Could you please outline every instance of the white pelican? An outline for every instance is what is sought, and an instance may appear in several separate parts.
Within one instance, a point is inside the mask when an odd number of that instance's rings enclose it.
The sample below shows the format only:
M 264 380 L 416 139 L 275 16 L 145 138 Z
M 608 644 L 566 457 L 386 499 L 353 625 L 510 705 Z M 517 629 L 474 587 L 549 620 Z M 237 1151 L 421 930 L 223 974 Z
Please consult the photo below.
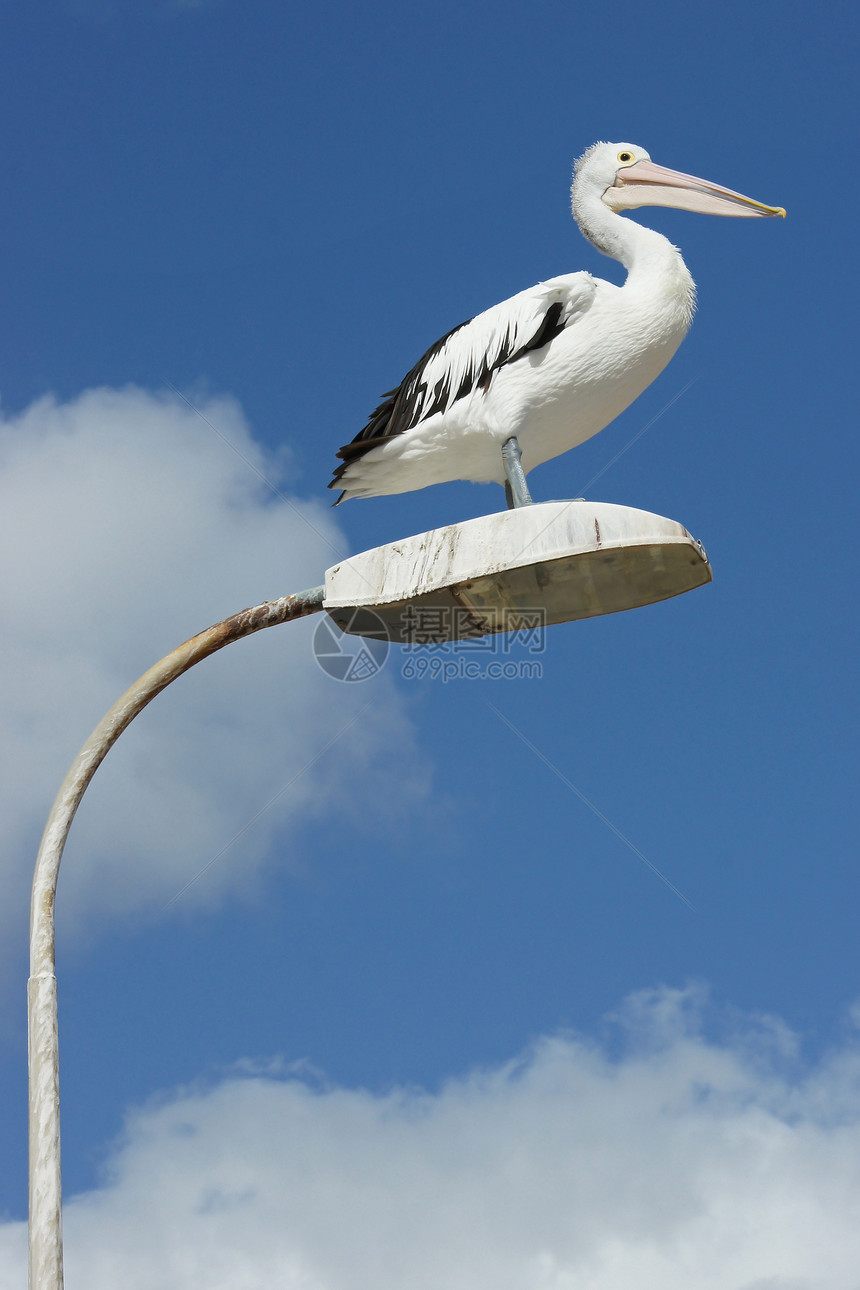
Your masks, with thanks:
M 576 161 L 571 192 L 573 216 L 583 234 L 598 250 L 624 264 L 628 277 L 621 288 L 584 272 L 552 277 L 461 324 L 433 345 L 375 411 L 364 429 L 336 455 L 343 460 L 329 486 L 343 490 L 338 499 L 393 494 L 459 479 L 506 484 L 509 506 L 530 502 L 524 472 L 580 444 L 604 428 L 636 399 L 667 365 L 690 327 L 695 305 L 695 285 L 678 249 L 659 233 L 623 218 L 621 212 L 651 204 L 726 216 L 785 216 L 785 210 L 764 205 L 724 187 L 656 165 L 645 150 L 632 144 L 598 142 Z

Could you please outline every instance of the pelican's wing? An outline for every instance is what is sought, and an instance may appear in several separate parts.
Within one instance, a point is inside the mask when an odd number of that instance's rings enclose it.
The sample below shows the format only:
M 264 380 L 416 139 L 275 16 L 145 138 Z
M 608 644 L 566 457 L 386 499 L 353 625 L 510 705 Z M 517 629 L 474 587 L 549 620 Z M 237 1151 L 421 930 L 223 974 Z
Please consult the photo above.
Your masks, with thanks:
M 405 432 L 436 413 L 445 413 L 455 402 L 477 390 L 487 390 L 496 371 L 530 353 L 541 349 L 590 308 L 596 289 L 595 280 L 586 272 L 551 279 L 520 293 L 465 322 L 437 341 L 424 355 L 397 388 L 387 393 L 363 430 L 336 454 L 344 463 L 337 468 L 329 487 L 335 487 L 351 463 L 383 442 Z

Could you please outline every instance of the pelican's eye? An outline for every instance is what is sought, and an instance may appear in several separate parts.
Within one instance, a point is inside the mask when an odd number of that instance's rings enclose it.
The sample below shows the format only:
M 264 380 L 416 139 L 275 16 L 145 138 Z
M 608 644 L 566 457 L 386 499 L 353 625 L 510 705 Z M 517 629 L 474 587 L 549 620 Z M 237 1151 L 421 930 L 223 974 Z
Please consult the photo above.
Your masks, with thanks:
M 617 160 L 621 163 L 630 163 L 634 161 L 634 155 L 628 151 L 623 151 L 618 154 Z

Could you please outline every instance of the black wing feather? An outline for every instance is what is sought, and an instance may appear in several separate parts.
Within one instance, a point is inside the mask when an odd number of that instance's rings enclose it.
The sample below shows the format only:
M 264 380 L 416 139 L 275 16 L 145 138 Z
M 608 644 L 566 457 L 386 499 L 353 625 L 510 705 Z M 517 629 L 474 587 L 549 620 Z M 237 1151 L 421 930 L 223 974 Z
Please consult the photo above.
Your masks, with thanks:
M 556 301 L 549 305 L 534 334 L 517 348 L 510 324 L 495 355 L 485 354 L 479 369 L 467 367 L 456 390 L 452 391 L 450 375 L 441 377 L 434 386 L 428 407 L 428 388 L 425 374 L 432 361 L 454 335 L 474 319 L 466 320 L 438 340 L 419 360 L 397 388 L 388 392 L 371 416 L 367 424 L 350 443 L 342 447 L 336 455 L 343 461 L 336 469 L 330 487 L 336 487 L 345 472 L 354 461 L 382 443 L 406 431 L 438 412 L 444 412 L 457 401 L 477 389 L 487 390 L 494 372 L 532 352 L 542 348 L 563 331 L 566 324 L 563 301 Z

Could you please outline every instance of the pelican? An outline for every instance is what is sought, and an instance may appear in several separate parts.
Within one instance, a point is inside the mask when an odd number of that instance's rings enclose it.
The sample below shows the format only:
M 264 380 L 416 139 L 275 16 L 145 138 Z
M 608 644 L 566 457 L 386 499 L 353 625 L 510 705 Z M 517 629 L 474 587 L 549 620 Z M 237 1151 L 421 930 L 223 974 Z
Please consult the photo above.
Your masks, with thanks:
M 597 142 L 576 161 L 571 194 L 572 214 L 581 232 L 599 251 L 623 264 L 628 276 L 621 287 L 581 271 L 539 283 L 461 324 L 437 341 L 378 407 L 363 430 L 336 454 L 341 460 L 328 487 L 342 489 L 339 499 L 393 494 L 460 479 L 505 484 L 509 507 L 531 503 L 524 474 L 585 441 L 607 426 L 651 384 L 671 359 L 689 328 L 695 308 L 695 285 L 678 249 L 660 234 L 623 217 L 623 213 L 644 206 L 664 206 L 717 215 L 743 217 L 785 216 L 785 209 L 768 206 L 716 184 L 654 164 L 646 150 L 632 144 Z

